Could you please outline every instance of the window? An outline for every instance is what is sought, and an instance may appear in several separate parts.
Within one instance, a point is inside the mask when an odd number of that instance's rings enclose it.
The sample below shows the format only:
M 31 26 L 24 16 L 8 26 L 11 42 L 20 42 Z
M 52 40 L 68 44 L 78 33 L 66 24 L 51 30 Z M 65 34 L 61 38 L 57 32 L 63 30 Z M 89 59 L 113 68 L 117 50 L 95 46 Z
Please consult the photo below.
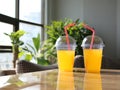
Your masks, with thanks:
M 41 15 L 42 17 L 41 13 L 42 9 L 41 11 L 41 5 L 42 7 L 41 2 L 42 4 L 41 0 L 20 0 L 20 19 L 23 20 L 29 21 L 40 24 L 41 22 Z M 29 4 L 28 5 L 28 3 L 29 3 Z
M 43 24 L 44 20 L 43 22 L 44 16 L 44 12 L 42 11 L 45 11 L 44 5 L 45 0 L 0 0 L 0 56 L 6 56 L 7 59 L 10 59 L 9 61 L 7 60 L 7 62 L 12 62 L 12 58 L 11 55 L 12 51 L 12 47 L 11 42 L 9 37 L 4 34 L 5 33 L 10 33 L 14 31 L 18 31 L 17 30 L 21 29 L 27 32 L 29 34 L 26 34 L 26 35 L 22 37 L 22 39 L 25 43 L 28 42 L 32 43 L 32 37 L 38 36 L 37 35 L 39 32 L 40 34 L 41 36 L 44 36 L 42 35 L 41 34 L 45 33 L 44 32 L 44 27 L 43 29 L 44 22 Z M 5 62 L 6 61 L 4 57 L 0 57 L 0 65 L 1 64 L 2 64 L 1 62 Z M 43 41 L 44 37 L 42 37 L 41 38 Z M 0 68 L 1 70 L 1 66 Z
M 0 0 L 0 13 L 11 17 L 15 17 L 15 1 L 17 0 Z
M 11 33 L 13 30 L 13 25 L 2 22 L 0 22 L 0 45 L 11 46 L 10 40 L 11 39 L 4 34 L 5 33 Z M 4 39 L 1 38 L 5 37 L 4 38 Z

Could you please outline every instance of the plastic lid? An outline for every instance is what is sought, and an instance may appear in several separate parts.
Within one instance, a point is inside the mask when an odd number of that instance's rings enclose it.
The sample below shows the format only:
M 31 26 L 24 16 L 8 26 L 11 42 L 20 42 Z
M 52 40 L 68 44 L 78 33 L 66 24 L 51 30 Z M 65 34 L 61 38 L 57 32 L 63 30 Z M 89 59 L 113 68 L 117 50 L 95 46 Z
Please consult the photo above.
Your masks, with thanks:
M 93 47 L 91 48 L 95 49 L 102 48 L 105 46 L 102 39 L 98 36 L 95 36 L 94 38 Z M 84 48 L 90 48 L 90 47 L 92 36 L 90 35 L 84 38 L 81 46 Z
M 67 41 L 66 40 L 66 36 L 60 36 L 57 40 L 55 45 L 57 49 L 68 49 Z M 70 47 L 72 50 L 76 48 L 76 41 L 73 37 L 69 36 L 69 41 Z

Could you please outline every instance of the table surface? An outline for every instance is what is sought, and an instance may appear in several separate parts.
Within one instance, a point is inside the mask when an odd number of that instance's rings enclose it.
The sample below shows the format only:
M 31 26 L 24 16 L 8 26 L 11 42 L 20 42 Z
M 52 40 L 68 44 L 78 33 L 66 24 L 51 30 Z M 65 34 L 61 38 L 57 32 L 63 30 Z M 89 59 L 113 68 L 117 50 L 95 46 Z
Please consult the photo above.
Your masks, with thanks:
M 14 75 L 2 76 L 0 78 L 0 90 L 120 90 L 120 70 L 102 70 L 100 74 L 94 73 L 86 73 L 85 74 L 84 69 L 80 68 L 78 69 L 76 69 L 72 72 L 58 72 L 58 70 L 57 69 L 53 70 L 49 70 L 36 72 L 27 73 Z

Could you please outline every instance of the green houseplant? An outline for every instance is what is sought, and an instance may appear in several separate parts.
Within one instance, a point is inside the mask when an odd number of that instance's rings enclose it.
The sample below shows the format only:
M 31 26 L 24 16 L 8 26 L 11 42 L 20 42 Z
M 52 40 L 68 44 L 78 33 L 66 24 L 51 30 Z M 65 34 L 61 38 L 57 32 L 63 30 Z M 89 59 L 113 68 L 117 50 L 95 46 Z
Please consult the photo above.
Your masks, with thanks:
M 22 30 L 19 30 L 15 32 L 11 32 L 10 34 L 4 33 L 6 35 L 10 37 L 12 45 L 13 55 L 13 66 L 15 69 L 16 65 L 16 60 L 18 60 L 19 49 L 19 45 L 20 46 L 24 44 L 24 42 L 20 40 L 20 36 L 21 37 L 26 33 Z
M 40 40 L 40 34 L 38 33 L 37 37 L 33 37 L 32 39 L 33 45 L 32 44 L 28 44 L 28 43 L 23 47 L 21 47 L 19 55 L 19 59 L 20 57 L 24 57 L 25 60 L 30 61 L 33 59 L 34 60 L 38 63 L 37 64 L 45 65 L 49 65 L 50 63 L 50 61 L 49 60 L 45 58 L 44 52 L 48 51 L 49 47 L 50 49 L 50 44 L 46 49 L 45 43 L 42 43 Z M 44 44 L 44 48 L 43 50 L 43 46 Z
M 55 21 L 51 21 L 53 22 L 49 25 L 45 26 L 46 30 L 47 33 L 49 37 L 48 39 L 49 43 L 50 41 L 54 46 L 56 41 L 59 37 L 60 36 L 65 35 L 64 31 L 64 27 L 67 25 L 74 23 L 76 25 L 67 28 L 68 34 L 73 37 L 76 41 L 77 46 L 75 51 L 76 55 L 83 55 L 83 51 L 81 47 L 82 40 L 85 38 L 83 37 L 85 37 L 92 34 L 93 33 L 89 30 L 83 27 L 83 23 L 82 25 L 83 21 L 82 23 L 78 18 L 76 21 L 74 21 L 71 19 L 66 19 L 66 18 L 63 20 Z

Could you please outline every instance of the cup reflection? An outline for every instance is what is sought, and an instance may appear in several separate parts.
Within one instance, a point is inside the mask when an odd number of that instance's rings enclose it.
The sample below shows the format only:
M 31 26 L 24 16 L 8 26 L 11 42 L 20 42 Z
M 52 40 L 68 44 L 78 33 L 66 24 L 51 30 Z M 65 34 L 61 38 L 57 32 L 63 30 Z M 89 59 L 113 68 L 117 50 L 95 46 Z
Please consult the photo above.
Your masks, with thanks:
M 58 74 L 57 85 L 57 89 L 55 90 L 75 90 L 74 83 L 74 79 L 73 72 L 59 72 Z
M 101 75 L 99 74 L 89 73 L 85 73 L 84 80 L 84 90 L 102 90 L 102 86 Z

